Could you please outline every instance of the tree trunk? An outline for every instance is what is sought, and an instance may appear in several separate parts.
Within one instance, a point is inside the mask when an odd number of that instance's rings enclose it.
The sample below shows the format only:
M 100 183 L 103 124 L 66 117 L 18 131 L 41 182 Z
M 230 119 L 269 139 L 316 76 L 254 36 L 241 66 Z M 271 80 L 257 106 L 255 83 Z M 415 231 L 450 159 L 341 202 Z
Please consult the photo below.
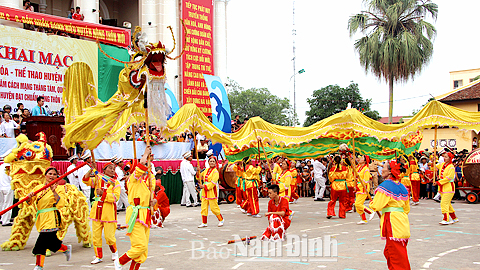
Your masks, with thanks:
M 391 124 L 392 124 L 393 105 L 393 82 L 394 84 L 393 78 L 390 77 L 389 80 L 389 114 L 388 123 Z

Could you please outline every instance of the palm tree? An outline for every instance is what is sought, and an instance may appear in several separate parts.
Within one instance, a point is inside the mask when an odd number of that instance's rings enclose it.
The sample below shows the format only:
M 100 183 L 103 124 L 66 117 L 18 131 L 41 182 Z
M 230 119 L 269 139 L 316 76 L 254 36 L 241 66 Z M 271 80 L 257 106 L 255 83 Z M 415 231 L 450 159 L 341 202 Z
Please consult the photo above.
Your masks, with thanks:
M 355 50 L 359 53 L 360 61 L 366 72 L 370 71 L 380 79 L 384 79 L 389 85 L 389 123 L 392 123 L 393 101 L 393 84 L 397 81 L 406 81 L 421 72 L 423 66 L 430 61 L 433 51 L 432 41 L 436 33 L 435 27 L 424 19 L 429 16 L 436 20 L 438 12 L 438 6 L 429 0 L 365 0 L 367 10 L 350 17 L 348 27 L 351 36 L 360 31 L 364 36 L 355 41 Z

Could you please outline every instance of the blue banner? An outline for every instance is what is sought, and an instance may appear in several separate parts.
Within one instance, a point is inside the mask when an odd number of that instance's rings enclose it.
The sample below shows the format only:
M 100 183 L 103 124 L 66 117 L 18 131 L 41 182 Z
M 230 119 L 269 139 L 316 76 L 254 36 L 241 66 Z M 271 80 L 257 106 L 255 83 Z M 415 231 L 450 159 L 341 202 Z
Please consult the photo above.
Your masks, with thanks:
M 177 100 L 171 88 L 168 83 L 165 83 L 165 90 L 167 102 L 171 109 L 171 114 L 166 118 L 169 119 L 179 110 L 179 105 Z

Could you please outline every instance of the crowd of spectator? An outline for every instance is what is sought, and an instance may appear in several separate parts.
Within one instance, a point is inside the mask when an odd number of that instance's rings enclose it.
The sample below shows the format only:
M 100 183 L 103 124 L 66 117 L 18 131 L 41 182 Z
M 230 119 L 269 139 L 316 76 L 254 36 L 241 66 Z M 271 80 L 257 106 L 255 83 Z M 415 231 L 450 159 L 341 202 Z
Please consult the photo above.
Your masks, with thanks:
M 15 138 L 19 134 L 26 134 L 26 126 L 25 121 L 28 117 L 33 116 L 63 116 L 64 109 L 62 108 L 58 111 L 51 111 L 47 105 L 45 105 L 45 99 L 42 95 L 37 98 L 37 106 L 36 106 L 30 110 L 25 107 L 23 103 L 17 103 L 17 105 L 12 111 L 12 106 L 7 104 L 3 106 L 0 117 L 0 137 L 5 138 Z
M 42 27 L 38 27 L 31 24 L 28 24 L 24 23 L 23 25 L 24 29 L 44 33 L 48 35 L 57 35 L 67 37 L 75 38 L 79 38 L 79 36 L 75 35 L 62 31 L 54 29 Z M 79 8 L 78 5 L 75 9 L 71 8 L 66 18 L 83 21 L 84 20 L 84 16 L 81 12 L 80 6 Z M 23 9 L 32 12 L 36 12 L 34 7 L 29 0 L 25 0 L 24 3 Z

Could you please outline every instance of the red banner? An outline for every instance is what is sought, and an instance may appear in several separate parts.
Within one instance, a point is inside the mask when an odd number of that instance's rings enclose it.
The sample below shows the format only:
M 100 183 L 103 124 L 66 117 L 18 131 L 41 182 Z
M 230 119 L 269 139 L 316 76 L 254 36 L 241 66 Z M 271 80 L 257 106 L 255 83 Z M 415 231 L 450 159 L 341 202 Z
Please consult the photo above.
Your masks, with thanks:
M 182 1 L 182 16 L 188 33 L 185 46 L 185 52 L 182 57 L 183 81 L 183 104 L 194 103 L 207 115 L 211 115 L 211 108 L 209 94 L 202 74 L 214 75 L 213 33 L 213 0 L 191 0 L 189 1 Z
M 11 8 L 3 6 L 0 6 L 0 19 L 12 21 L 20 23 L 30 24 L 39 27 L 48 28 L 65 32 L 80 36 L 98 40 L 103 43 L 110 44 L 122 47 L 128 47 L 130 44 L 130 30 L 81 21 L 46 14 Z

